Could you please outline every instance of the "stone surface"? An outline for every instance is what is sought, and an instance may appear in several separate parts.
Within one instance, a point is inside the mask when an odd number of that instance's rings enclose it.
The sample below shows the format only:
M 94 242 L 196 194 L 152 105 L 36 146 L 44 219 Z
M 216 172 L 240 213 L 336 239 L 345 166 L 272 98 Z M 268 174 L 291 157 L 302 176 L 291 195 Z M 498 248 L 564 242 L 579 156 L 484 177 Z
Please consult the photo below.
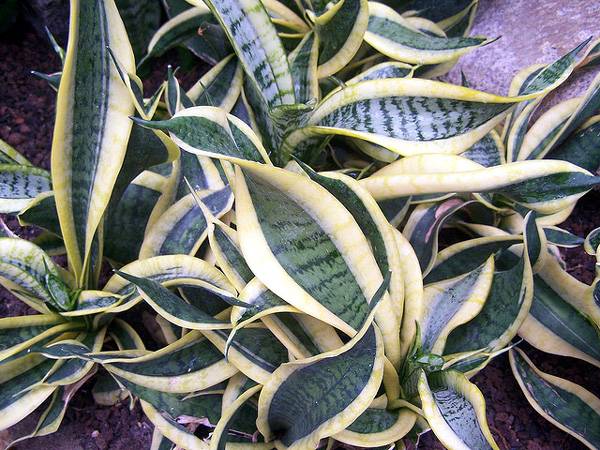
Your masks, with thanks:
M 547 63 L 556 59 L 589 37 L 600 38 L 600 2 L 580 0 L 480 0 L 472 34 L 490 37 L 501 37 L 498 40 L 463 57 L 447 78 L 458 85 L 460 81 L 460 71 L 462 70 L 473 87 L 486 91 L 506 95 L 512 77 L 521 69 L 536 63 Z M 583 88 L 580 86 L 572 86 L 574 93 Z

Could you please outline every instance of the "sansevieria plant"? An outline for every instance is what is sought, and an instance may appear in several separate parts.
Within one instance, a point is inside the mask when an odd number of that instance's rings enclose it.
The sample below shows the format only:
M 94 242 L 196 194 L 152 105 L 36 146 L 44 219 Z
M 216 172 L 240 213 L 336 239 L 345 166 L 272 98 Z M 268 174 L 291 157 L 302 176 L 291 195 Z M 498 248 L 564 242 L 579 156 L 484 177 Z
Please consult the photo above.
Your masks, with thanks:
M 595 78 L 585 95 L 553 106 L 531 123 L 543 98 L 579 68 L 600 62 L 600 44 L 587 40 L 554 62 L 525 68 L 514 77 L 507 97 L 431 80 L 449 71 L 460 56 L 492 41 L 468 36 L 478 2 L 417 0 L 381 3 L 364 0 L 216 0 L 164 1 L 169 20 L 157 30 L 140 65 L 147 71 L 155 57 L 176 46 L 184 46 L 213 67 L 185 92 L 172 69 L 156 93 L 145 93 L 126 31 L 113 0 L 72 0 L 69 36 L 61 72 L 45 76 L 58 93 L 50 173 L 35 167 L 8 144 L 0 147 L 0 211 L 44 230 L 32 242 L 18 238 L 6 227 L 0 240 L 0 283 L 37 313 L 0 319 L 0 429 L 8 428 L 40 407 L 39 423 L 24 439 L 57 431 L 72 395 L 95 374 L 94 398 L 106 406 L 127 398 L 138 401 L 155 428 L 152 449 L 311 449 L 344 446 L 389 448 L 431 430 L 448 449 L 498 449 L 486 420 L 484 397 L 469 379 L 506 350 L 515 376 L 533 409 L 591 448 L 600 448 L 600 400 L 581 386 L 538 370 L 516 345 L 523 339 L 539 349 L 600 367 L 600 287 L 582 284 L 566 272 L 558 248 L 579 246 L 596 255 L 600 231 L 584 240 L 556 226 L 570 215 L 578 199 L 600 182 L 600 77 Z M 447 228 L 455 230 L 451 246 L 440 237 Z

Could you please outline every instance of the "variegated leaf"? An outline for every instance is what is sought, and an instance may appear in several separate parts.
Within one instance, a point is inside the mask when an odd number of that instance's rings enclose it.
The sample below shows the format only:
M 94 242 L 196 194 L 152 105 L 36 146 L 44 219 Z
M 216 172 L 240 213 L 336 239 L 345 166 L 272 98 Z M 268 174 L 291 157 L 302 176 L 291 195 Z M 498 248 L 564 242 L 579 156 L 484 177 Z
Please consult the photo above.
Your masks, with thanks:
M 135 63 L 126 32 L 113 0 L 105 0 L 97 2 L 75 2 L 71 9 L 71 31 L 57 101 L 57 118 L 54 131 L 51 169 L 56 205 L 71 269 L 75 275 L 78 286 L 85 286 L 89 275 L 93 242 L 109 202 L 113 187 L 124 159 L 131 127 L 128 117 L 134 110 L 127 88 L 123 85 L 109 55 L 109 47 L 127 72 L 135 72 Z
M 573 436 L 590 448 L 597 448 L 600 444 L 600 399 L 579 385 L 561 378 L 540 371 L 520 349 L 510 350 L 510 360 L 512 371 L 528 401 L 537 412 L 554 425 Z

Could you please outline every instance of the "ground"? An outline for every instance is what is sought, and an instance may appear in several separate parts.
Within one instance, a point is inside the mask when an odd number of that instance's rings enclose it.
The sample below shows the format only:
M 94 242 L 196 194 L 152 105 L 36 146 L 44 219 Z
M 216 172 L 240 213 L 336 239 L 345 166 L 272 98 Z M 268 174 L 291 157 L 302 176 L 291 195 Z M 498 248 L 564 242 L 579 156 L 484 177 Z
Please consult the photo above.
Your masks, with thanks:
M 535 62 L 548 62 L 592 34 L 600 18 L 600 3 L 577 0 L 550 0 L 533 2 L 525 0 L 502 1 L 481 0 L 481 7 L 473 33 L 489 36 L 503 36 L 500 40 L 463 58 L 449 77 L 456 82 L 462 69 L 473 86 L 496 93 L 505 93 L 511 77 L 519 69 Z M 60 68 L 59 60 L 39 32 L 29 25 L 22 24 L 8 36 L 0 36 L 0 137 L 26 154 L 35 164 L 48 169 L 53 126 L 55 93 L 44 82 L 30 75 L 29 71 L 53 72 Z M 87 383 L 73 400 L 59 432 L 24 443 L 16 447 L 29 450 L 78 449 L 110 449 L 149 448 L 152 428 L 137 405 L 131 411 L 127 402 L 111 408 L 94 405 L 90 392 L 92 384 Z M 488 421 L 501 449 L 580 449 L 584 446 L 537 415 L 526 401 L 511 373 L 506 356 L 500 356 L 474 379 L 486 398 L 488 409 Z M 578 360 L 554 357 L 535 351 L 525 344 L 521 344 L 542 370 L 577 382 L 600 396 L 597 369 Z M 595 191 L 584 197 L 564 227 L 582 237 L 600 224 L 598 209 L 600 194 Z M 583 281 L 590 284 L 594 276 L 594 259 L 578 249 L 565 252 L 568 271 Z M 0 317 L 27 313 L 27 309 L 1 290 L 0 295 Z M 581 94 L 592 76 L 588 73 L 577 77 L 568 89 L 564 89 L 550 101 Z M 26 433 L 35 423 L 31 418 L 0 435 L 0 442 Z M 430 433 L 422 439 L 419 448 L 442 448 Z M 166 67 L 166 58 L 158 62 L 158 66 Z M 29 236 L 28 232 L 20 230 L 22 236 Z M 190 81 L 195 75 L 188 75 Z

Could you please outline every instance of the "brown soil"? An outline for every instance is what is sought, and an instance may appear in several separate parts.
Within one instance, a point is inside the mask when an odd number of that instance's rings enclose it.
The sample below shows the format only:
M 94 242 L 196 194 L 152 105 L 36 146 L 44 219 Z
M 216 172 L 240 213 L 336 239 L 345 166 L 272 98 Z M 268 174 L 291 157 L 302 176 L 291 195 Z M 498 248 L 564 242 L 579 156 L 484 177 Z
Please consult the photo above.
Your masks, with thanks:
M 28 74 L 33 69 L 44 72 L 52 72 L 60 69 L 60 63 L 45 40 L 26 26 L 9 36 L 0 36 L 0 137 L 19 149 L 37 165 L 48 169 L 54 116 L 55 93 L 42 81 Z M 153 428 L 137 405 L 130 411 L 128 403 L 106 408 L 95 405 L 91 395 L 92 382 L 81 389 L 72 402 L 59 433 L 35 439 L 17 447 L 30 450 L 73 449 L 115 449 L 148 448 Z M 511 374 L 506 356 L 500 356 L 474 379 L 487 398 L 489 423 L 502 449 L 577 449 L 584 448 L 579 442 L 551 425 L 534 412 L 525 399 Z M 600 386 L 593 367 L 574 359 L 553 357 L 534 350 L 522 344 L 542 370 L 567 378 L 581 384 L 599 396 Z M 600 197 L 599 192 L 591 192 L 580 202 L 575 212 L 564 226 L 581 237 L 600 224 L 597 205 Z M 569 271 L 583 281 L 590 283 L 594 276 L 594 260 L 579 249 L 565 252 Z M 0 291 L 0 317 L 27 314 L 29 310 L 4 291 Z M 33 417 L 0 434 L 0 444 L 10 436 L 15 437 L 26 433 L 34 424 Z M 430 433 L 421 440 L 419 448 L 442 448 Z M 8 224 L 23 237 L 31 236 L 31 232 L 18 228 L 13 220 Z M 159 62 L 163 74 L 164 61 Z

